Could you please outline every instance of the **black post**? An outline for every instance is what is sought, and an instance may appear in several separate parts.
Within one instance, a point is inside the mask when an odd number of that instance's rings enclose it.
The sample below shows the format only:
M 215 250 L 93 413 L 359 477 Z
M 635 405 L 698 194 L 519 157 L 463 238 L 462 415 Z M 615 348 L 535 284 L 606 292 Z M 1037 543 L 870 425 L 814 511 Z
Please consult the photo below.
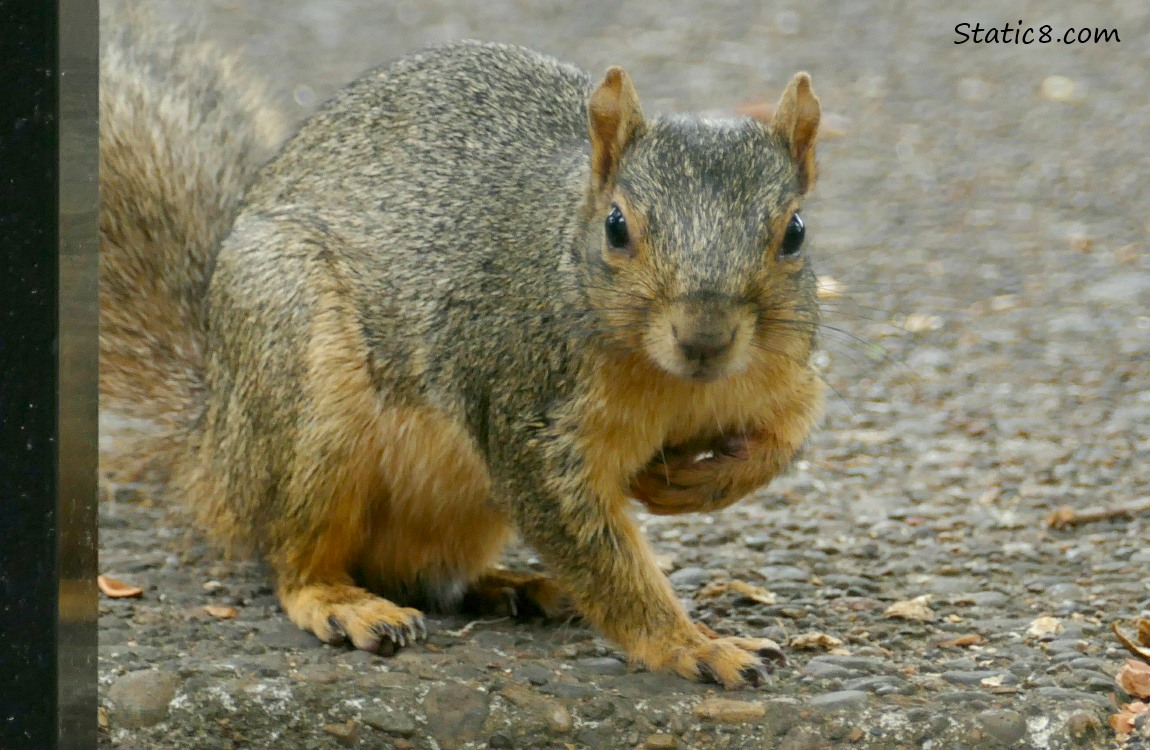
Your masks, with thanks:
M 11 749 L 89 748 L 95 746 L 95 517 L 96 143 L 97 17 L 94 0 L 0 0 L 0 289 L 0 748 Z

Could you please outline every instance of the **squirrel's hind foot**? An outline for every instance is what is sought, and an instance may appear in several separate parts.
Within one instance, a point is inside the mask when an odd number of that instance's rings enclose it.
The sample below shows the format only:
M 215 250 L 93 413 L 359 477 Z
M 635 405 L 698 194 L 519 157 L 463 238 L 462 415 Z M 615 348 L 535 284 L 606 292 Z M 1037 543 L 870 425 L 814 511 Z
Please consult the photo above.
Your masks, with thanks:
M 469 585 L 463 599 L 462 606 L 465 611 L 483 615 L 509 616 L 521 619 L 541 617 L 551 620 L 573 617 L 579 614 L 569 596 L 552 578 L 543 574 L 522 572 L 500 569 L 491 569 Z
M 425 639 L 428 633 L 426 622 L 421 611 L 408 607 L 403 607 L 355 586 L 344 584 L 309 584 L 280 592 L 280 600 L 289 618 L 300 627 L 311 632 L 322 641 L 332 644 L 339 644 L 349 641 L 358 649 L 386 655 L 394 654 L 398 649 Z

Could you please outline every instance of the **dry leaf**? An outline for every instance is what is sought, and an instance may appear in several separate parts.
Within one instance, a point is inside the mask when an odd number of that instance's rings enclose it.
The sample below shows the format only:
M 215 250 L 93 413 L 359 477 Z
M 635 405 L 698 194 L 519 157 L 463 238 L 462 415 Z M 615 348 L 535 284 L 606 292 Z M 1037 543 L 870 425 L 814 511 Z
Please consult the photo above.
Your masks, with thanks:
M 144 589 L 127 584 L 117 579 L 102 575 L 98 575 L 97 582 L 99 590 L 106 596 L 110 598 L 120 598 L 141 597 Z
M 822 632 L 809 632 L 790 637 L 786 643 L 789 647 L 799 650 L 829 650 L 838 648 L 844 646 L 844 641 L 838 638 Z
M 1146 662 L 1150 663 L 1150 649 L 1139 645 L 1139 643 L 1125 635 L 1119 628 L 1116 622 L 1110 626 L 1113 632 L 1126 649 Z M 1144 630 L 1148 621 L 1140 618 L 1136 624 L 1138 631 L 1138 641 L 1143 643 L 1143 638 L 1146 634 Z
M 932 595 L 926 594 L 907 600 L 896 602 L 885 609 L 884 616 L 890 618 L 924 622 L 933 621 L 936 617 L 928 605 Z
M 1140 701 L 1136 701 L 1122 706 L 1119 713 L 1110 716 L 1110 723 L 1115 732 L 1121 737 L 1128 735 L 1134 730 L 1134 723 L 1138 716 L 1150 709 L 1150 705 Z
M 238 610 L 234 607 L 222 605 L 205 605 L 203 608 L 209 615 L 217 619 L 232 619 L 238 614 Z
M 1040 637 L 1050 635 L 1058 634 L 1063 632 L 1063 625 L 1059 619 L 1048 615 L 1044 615 L 1037 618 L 1031 623 L 1026 634 L 1031 637 Z
M 775 595 L 767 589 L 739 580 L 730 580 L 726 581 L 714 581 L 701 588 L 697 593 L 696 598 L 713 598 L 729 591 L 736 593 L 741 597 L 746 598 L 761 604 L 772 605 L 776 603 Z
M 1118 685 L 1127 693 L 1136 698 L 1143 699 L 1150 699 L 1150 664 L 1132 659 L 1128 659 L 1118 672 L 1115 678 Z
M 1136 621 L 1137 639 L 1140 645 L 1150 647 L 1150 619 L 1144 618 L 1138 618 Z
M 937 644 L 941 647 L 964 647 L 985 644 L 986 640 L 982 635 L 975 633 L 962 635 L 951 639 L 942 641 Z

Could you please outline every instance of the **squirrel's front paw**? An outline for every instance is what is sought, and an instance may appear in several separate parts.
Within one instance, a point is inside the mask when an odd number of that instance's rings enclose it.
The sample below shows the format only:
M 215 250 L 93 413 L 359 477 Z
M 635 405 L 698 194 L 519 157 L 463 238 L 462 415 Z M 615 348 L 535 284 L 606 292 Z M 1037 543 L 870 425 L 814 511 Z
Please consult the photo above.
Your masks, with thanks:
M 650 513 L 661 515 L 677 514 L 718 509 L 727 505 L 730 489 L 730 471 L 738 464 L 745 462 L 749 455 L 750 438 L 728 436 L 665 449 L 635 477 L 630 487 L 631 494 L 642 502 Z
M 690 645 L 670 649 L 658 663 L 649 665 L 655 668 L 672 670 L 689 679 L 718 683 L 728 689 L 734 689 L 759 686 L 765 682 L 768 675 L 775 665 L 785 663 L 785 658 L 778 644 L 768 639 L 732 637 L 719 637 Z
M 355 586 L 336 584 L 313 584 L 280 593 L 281 603 L 291 620 L 327 643 L 340 644 L 349 640 L 358 649 L 391 656 L 400 648 L 427 638 L 427 626 L 421 611 L 408 607 L 402 607 Z

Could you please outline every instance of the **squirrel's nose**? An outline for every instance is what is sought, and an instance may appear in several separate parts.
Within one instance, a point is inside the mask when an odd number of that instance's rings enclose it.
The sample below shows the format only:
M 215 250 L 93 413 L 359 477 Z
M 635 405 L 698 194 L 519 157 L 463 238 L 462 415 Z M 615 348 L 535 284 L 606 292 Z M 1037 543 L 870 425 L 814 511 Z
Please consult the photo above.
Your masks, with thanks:
M 724 330 L 693 331 L 688 334 L 680 334 L 679 330 L 674 331 L 678 347 L 685 358 L 690 361 L 702 364 L 722 355 L 731 345 L 734 338 L 734 331 Z

